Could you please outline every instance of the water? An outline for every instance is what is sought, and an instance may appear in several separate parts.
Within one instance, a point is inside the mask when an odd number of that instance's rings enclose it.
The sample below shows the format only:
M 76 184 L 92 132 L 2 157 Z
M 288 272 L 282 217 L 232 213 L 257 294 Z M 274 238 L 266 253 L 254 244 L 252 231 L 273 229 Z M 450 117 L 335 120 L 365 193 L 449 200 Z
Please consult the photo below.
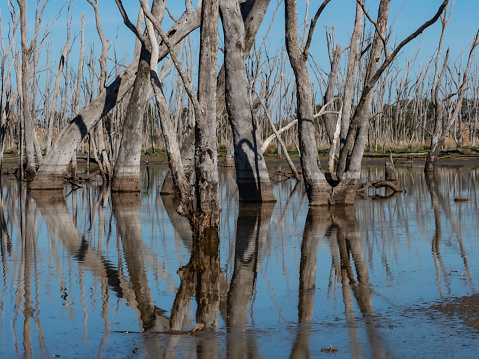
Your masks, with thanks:
M 221 218 L 219 250 L 194 246 L 187 222 L 176 213 L 173 197 L 161 197 L 158 190 L 166 173 L 165 167 L 151 167 L 142 173 L 143 189 L 141 194 L 112 195 L 96 183 L 84 184 L 76 190 L 67 185 L 62 193 L 28 194 L 26 188 L 11 178 L 2 179 L 0 294 L 0 358 L 59 358 L 259 357 L 326 357 L 332 354 L 337 358 L 474 357 L 479 350 L 478 329 L 470 325 L 463 315 L 450 315 L 431 306 L 476 293 L 479 249 L 478 166 L 440 167 L 435 180 L 426 181 L 421 167 L 398 167 L 398 182 L 407 192 L 388 199 L 359 199 L 353 207 L 309 209 L 302 185 L 292 181 L 274 182 L 274 191 L 278 201 L 275 205 L 239 205 L 235 191 L 234 172 L 221 170 Z M 382 178 L 382 168 L 371 166 L 364 169 L 363 178 Z M 198 317 L 208 324 L 208 330 L 191 333 Z M 454 202 L 456 197 L 467 197 L 468 202 Z

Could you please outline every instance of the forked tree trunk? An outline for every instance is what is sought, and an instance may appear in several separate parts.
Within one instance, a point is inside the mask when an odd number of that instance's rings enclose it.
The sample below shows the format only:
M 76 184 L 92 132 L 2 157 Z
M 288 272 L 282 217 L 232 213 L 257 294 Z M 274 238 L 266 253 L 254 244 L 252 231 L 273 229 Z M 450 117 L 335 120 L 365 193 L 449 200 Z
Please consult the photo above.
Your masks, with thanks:
M 321 172 L 316 140 L 316 131 L 313 119 L 313 100 L 312 85 L 309 76 L 307 61 L 308 53 L 302 52 L 299 46 L 298 31 L 298 13 L 296 0 L 286 0 L 285 7 L 286 47 L 295 76 L 296 84 L 297 108 L 297 112 L 302 171 L 307 194 L 311 206 L 328 204 L 330 187 L 322 172 Z M 328 3 L 330 1 L 325 1 L 323 5 Z
M 245 36 L 244 23 L 242 19 L 238 0 L 226 0 L 221 3 L 220 7 L 224 33 L 225 53 L 226 107 L 233 134 L 235 169 L 240 201 L 251 202 L 272 202 L 276 201 L 271 185 L 266 165 L 261 148 L 261 140 L 251 110 L 246 91 L 246 73 L 244 57 L 244 40 Z
M 239 5 L 244 23 L 244 55 L 249 54 L 256 38 L 257 33 L 264 18 L 266 12 L 269 6 L 270 0 L 247 0 Z M 225 66 L 223 65 L 220 70 L 217 79 L 217 89 L 216 93 L 217 103 L 217 116 L 220 117 L 225 105 Z
M 319 165 L 312 112 L 313 105 L 311 83 L 309 79 L 307 63 L 312 36 L 317 19 L 330 0 L 325 0 L 319 8 L 311 23 L 307 40 L 302 51 L 298 45 L 297 18 L 297 4 L 295 0 L 286 0 L 285 6 L 286 24 L 286 46 L 290 60 L 296 79 L 296 87 L 298 103 L 297 108 L 298 113 L 301 160 L 306 189 L 311 206 L 318 205 L 353 204 L 359 180 L 362 159 L 368 136 L 369 122 L 369 112 L 372 102 L 374 86 L 403 47 L 418 36 L 427 28 L 436 22 L 450 0 L 444 0 L 435 15 L 405 39 L 389 54 L 384 47 L 387 41 L 386 32 L 390 0 L 380 0 L 377 20 L 374 24 L 375 28 L 375 35 L 370 52 L 370 59 L 368 63 L 360 97 L 349 126 L 340 155 L 335 177 L 340 181 L 331 181 L 331 186 L 321 171 Z M 384 60 L 378 69 L 379 59 L 384 48 Z M 358 4 L 364 12 L 363 1 L 357 0 Z M 352 65 L 357 62 L 357 58 L 352 57 Z M 354 81 L 350 81 L 350 86 L 354 86 Z M 343 121 L 349 121 L 349 118 L 344 118 Z

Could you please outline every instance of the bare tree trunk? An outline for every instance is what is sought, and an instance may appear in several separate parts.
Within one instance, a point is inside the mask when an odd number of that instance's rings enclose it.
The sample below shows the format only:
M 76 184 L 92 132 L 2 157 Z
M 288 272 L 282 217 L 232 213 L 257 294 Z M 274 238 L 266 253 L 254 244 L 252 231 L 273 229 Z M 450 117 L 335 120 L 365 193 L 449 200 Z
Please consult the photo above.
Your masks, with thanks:
M 133 62 L 117 77 L 113 83 L 102 90 L 98 97 L 84 107 L 72 121 L 63 129 L 50 153 L 45 159 L 37 174 L 36 178 L 30 185 L 30 189 L 48 189 L 63 188 L 63 180 L 73 153 L 81 141 L 89 132 L 93 126 L 113 108 L 117 105 L 134 84 L 137 63 Z M 188 34 L 199 26 L 200 22 L 199 12 L 197 10 L 190 13 L 185 13 L 172 27 L 168 32 L 170 41 L 175 44 L 182 40 Z M 162 43 L 160 47 L 159 59 L 164 58 L 168 52 L 166 45 Z
M 228 0 L 222 2 L 220 6 L 222 22 L 224 31 L 225 51 L 226 95 L 226 104 L 228 112 L 228 116 L 232 129 L 233 134 L 235 167 L 240 201 L 251 202 L 276 202 L 272 189 L 269 176 L 261 149 L 261 139 L 258 134 L 258 130 L 253 117 L 253 112 L 248 101 L 246 89 L 246 72 L 244 60 L 244 44 L 245 32 L 244 25 L 241 15 L 238 0 Z
M 261 25 L 271 0 L 247 0 L 244 2 L 240 2 L 241 13 L 244 23 L 244 54 L 248 55 L 256 39 L 256 35 Z M 217 79 L 217 88 L 216 92 L 217 104 L 217 116 L 220 116 L 225 106 L 225 68 L 224 63 L 219 72 Z
M 1 81 L 0 88 L 0 177 L 3 161 L 3 157 L 5 145 L 5 138 L 9 124 L 13 120 L 14 108 L 17 102 L 18 94 L 13 94 L 7 90 L 7 85 L 10 81 L 10 73 L 15 61 L 15 41 L 18 28 L 18 15 L 13 7 L 11 15 L 13 19 L 11 24 L 9 24 L 13 29 L 13 35 L 6 50 L 4 46 L 2 27 L 2 19 L 0 13 L 0 37 L 2 52 L 0 63 L 0 77 Z M 12 57 L 7 67 L 7 58 L 12 54 Z
M 21 84 L 23 95 L 22 100 L 22 115 L 24 120 L 26 157 L 25 175 L 26 181 L 32 181 L 36 173 L 36 167 L 34 153 L 34 147 L 33 136 L 35 136 L 31 111 L 30 94 L 30 88 L 29 84 L 30 76 L 30 64 L 29 60 L 31 51 L 27 43 L 27 0 L 18 0 L 20 11 L 21 44 L 22 50 L 22 80 Z
M 65 63 L 65 58 L 69 49 L 70 33 L 70 28 L 68 25 L 67 34 L 67 39 L 62 52 L 60 59 L 55 83 L 51 109 L 46 119 L 47 124 L 45 145 L 46 149 L 46 154 L 50 153 L 52 142 L 52 138 L 53 126 L 55 118 L 57 106 L 57 101 L 59 93 L 60 85 L 60 81 L 62 77 L 63 70 Z M 58 119 L 58 128 L 60 128 L 60 124 Z
M 297 112 L 301 158 L 301 162 L 303 173 L 303 177 L 310 205 L 328 205 L 329 196 L 324 191 L 329 192 L 329 185 L 320 169 L 320 165 L 316 141 L 316 131 L 313 119 L 313 100 L 312 85 L 309 76 L 307 62 L 309 50 L 309 46 L 302 52 L 299 46 L 298 31 L 298 19 L 297 4 L 296 0 L 286 0 L 285 7 L 286 47 L 296 80 Z M 320 13 L 330 0 L 325 0 L 317 13 L 318 17 Z
M 81 44 L 77 75 L 76 88 L 74 100 L 73 110 L 73 114 L 76 115 L 79 110 L 81 88 L 81 84 L 83 76 L 83 70 L 84 48 L 84 42 L 85 22 L 84 13 L 82 13 L 82 19 L 81 40 Z M 71 172 L 73 180 L 78 180 L 77 155 L 77 148 L 75 148 L 71 160 Z
M 141 147 L 143 116 L 148 97 L 150 74 L 150 55 L 148 50 L 143 46 L 142 48 L 134 85 L 127 109 L 126 117 L 123 124 L 123 128 L 119 151 L 116 160 L 113 175 L 111 189 L 114 192 L 131 192 L 140 191 L 140 169 Z
M 201 237 L 208 234 L 211 230 L 217 233 L 219 222 L 219 191 L 217 157 L 216 128 L 216 92 L 218 37 L 218 0 L 204 0 L 202 6 L 198 83 L 198 101 L 201 109 L 201 113 L 196 113 L 195 133 L 196 137 L 195 145 L 196 197 L 196 211 L 193 222 L 194 231 Z

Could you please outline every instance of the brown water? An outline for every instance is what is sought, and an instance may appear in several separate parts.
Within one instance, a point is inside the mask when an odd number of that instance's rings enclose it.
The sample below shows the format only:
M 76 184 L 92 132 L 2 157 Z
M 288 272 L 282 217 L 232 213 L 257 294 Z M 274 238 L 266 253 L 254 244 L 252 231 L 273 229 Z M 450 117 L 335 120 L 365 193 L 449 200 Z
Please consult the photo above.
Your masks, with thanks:
M 11 358 L 129 358 L 324 357 L 332 355 L 336 358 L 475 357 L 479 351 L 479 330 L 473 324 L 478 312 L 451 310 L 458 303 L 470 303 L 476 296 L 479 267 L 479 168 L 471 166 L 440 167 L 435 179 L 426 180 L 421 167 L 398 168 L 398 180 L 407 192 L 389 199 L 361 199 L 352 207 L 310 209 L 301 184 L 295 185 L 294 181 L 275 182 L 274 189 L 278 202 L 274 205 L 240 205 L 237 200 L 233 171 L 221 171 L 221 196 L 222 210 L 219 246 L 194 246 L 188 224 L 176 214 L 173 197 L 160 197 L 158 189 L 166 173 L 165 167 L 151 167 L 142 172 L 143 188 L 141 194 L 110 195 L 109 190 L 92 183 L 73 191 L 68 185 L 63 192 L 32 196 L 13 178 L 3 178 L 0 210 L 1 242 L 0 289 L 0 357 Z M 364 170 L 364 179 L 382 178 L 382 167 L 369 167 Z M 198 319 L 207 324 L 207 330 L 191 333 Z M 454 202 L 459 197 L 468 198 L 467 202 Z

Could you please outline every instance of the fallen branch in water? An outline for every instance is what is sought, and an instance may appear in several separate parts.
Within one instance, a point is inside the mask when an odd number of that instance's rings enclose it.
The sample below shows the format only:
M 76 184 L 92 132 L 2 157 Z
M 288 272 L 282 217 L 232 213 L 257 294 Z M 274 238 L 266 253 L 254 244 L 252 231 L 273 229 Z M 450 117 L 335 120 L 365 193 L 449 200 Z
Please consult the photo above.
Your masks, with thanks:
M 383 180 L 380 180 L 376 181 L 372 181 L 361 184 L 357 191 L 359 193 L 365 192 L 367 189 L 372 188 L 388 188 L 394 191 L 395 192 L 402 192 L 402 189 L 396 184 L 392 182 Z

